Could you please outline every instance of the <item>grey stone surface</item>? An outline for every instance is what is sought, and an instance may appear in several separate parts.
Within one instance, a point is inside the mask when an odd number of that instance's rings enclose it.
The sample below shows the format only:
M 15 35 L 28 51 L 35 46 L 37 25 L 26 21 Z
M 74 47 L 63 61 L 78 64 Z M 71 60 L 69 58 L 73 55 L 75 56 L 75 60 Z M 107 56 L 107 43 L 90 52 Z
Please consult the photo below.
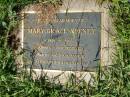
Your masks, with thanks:
M 50 22 L 47 24 L 45 24 L 40 21 L 41 22 L 37 24 L 38 14 L 34 13 L 35 14 L 30 14 L 26 13 L 25 15 L 24 26 L 24 48 L 26 49 L 26 53 L 25 55 L 28 59 L 29 60 L 33 60 L 33 67 L 34 69 L 38 69 L 42 67 L 43 69 L 56 70 L 68 70 L 66 71 L 74 70 L 78 70 L 83 71 L 81 70 L 86 70 L 87 68 L 96 67 L 100 58 L 100 48 L 101 39 L 100 41 L 101 35 L 101 13 L 99 12 L 75 12 L 71 13 L 57 13 L 55 18 Z M 30 62 L 28 65 L 30 68 Z M 34 52 L 33 54 L 31 53 Z

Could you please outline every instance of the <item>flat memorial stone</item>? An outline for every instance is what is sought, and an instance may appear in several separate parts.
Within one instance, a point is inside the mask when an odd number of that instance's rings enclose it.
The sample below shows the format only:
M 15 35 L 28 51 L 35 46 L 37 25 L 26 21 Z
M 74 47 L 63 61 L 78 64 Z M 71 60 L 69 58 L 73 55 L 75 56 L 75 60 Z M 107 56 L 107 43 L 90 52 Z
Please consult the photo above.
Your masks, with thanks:
M 32 63 L 34 69 L 38 69 L 43 68 L 41 69 L 56 70 L 63 70 L 67 71 L 74 70 L 83 71 L 81 70 L 86 70 L 86 68 L 93 68 L 97 67 L 100 59 L 101 31 L 101 13 L 99 12 L 73 12 L 71 13 L 56 13 L 56 14 L 52 20 L 45 24 L 46 20 L 47 19 L 41 19 L 43 20 L 38 19 L 38 17 L 39 13 L 25 13 L 24 16 L 25 17 L 24 22 L 24 49 L 26 49 L 26 51 L 25 55 L 28 61 L 29 60 L 33 60 L 33 61 L 26 64 L 26 65 L 30 67 Z

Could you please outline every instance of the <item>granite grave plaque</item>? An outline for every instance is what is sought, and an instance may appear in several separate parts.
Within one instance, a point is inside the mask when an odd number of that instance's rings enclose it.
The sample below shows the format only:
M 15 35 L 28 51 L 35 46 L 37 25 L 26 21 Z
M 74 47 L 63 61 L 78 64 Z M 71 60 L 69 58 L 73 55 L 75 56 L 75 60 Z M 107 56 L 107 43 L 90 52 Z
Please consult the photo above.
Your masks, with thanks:
M 101 13 L 99 12 L 75 12 L 71 13 L 56 13 L 53 19 L 49 21 L 46 20 L 48 19 L 39 19 L 39 13 L 25 13 L 24 16 L 25 17 L 24 22 L 24 47 L 26 51 L 25 55 L 28 60 L 32 61 L 25 64 L 29 66 L 29 67 L 33 65 L 34 70 L 35 69 L 39 69 L 41 68 L 51 70 L 63 70 L 67 71 L 74 70 L 80 70 L 78 71 L 86 70 L 86 68 L 90 68 L 97 67 L 98 63 L 100 59 L 100 42 L 101 34 L 100 36 L 101 30 Z

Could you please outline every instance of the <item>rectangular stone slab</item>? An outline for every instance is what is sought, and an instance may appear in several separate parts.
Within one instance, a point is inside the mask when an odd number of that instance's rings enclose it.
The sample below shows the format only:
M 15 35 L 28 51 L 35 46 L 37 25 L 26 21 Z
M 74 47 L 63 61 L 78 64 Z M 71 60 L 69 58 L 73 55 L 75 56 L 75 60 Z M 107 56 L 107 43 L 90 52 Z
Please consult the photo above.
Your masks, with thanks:
M 47 23 L 45 23 L 46 19 L 39 19 L 38 15 L 40 14 L 38 13 L 30 13 L 32 14 L 27 13 L 23 16 L 25 16 L 24 23 L 24 48 L 26 49 L 25 56 L 29 62 L 25 64 L 29 67 L 31 66 L 35 69 L 40 69 L 40 68 L 52 70 L 63 70 L 67 71 L 74 70 L 82 71 L 87 69 L 88 68 L 92 68 L 97 67 L 100 59 L 100 53 L 101 23 L 101 13 L 99 12 L 75 12 L 71 13 L 58 13 Z

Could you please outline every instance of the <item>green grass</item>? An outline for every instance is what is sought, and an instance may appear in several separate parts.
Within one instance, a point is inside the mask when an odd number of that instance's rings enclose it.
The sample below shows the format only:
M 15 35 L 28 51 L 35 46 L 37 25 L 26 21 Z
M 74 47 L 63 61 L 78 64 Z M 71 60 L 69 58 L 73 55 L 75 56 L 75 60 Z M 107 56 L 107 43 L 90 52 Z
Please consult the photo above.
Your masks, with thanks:
M 31 76 L 25 71 L 18 73 L 17 70 L 17 66 L 15 62 L 15 58 L 18 55 L 14 55 L 14 52 L 12 48 L 10 48 L 8 40 L 10 35 L 11 32 L 12 34 L 13 29 L 15 29 L 18 23 L 18 19 L 19 19 L 17 12 L 21 10 L 22 8 L 28 4 L 33 3 L 37 3 L 37 1 L 35 0 L 0 0 L 0 97 L 130 97 L 130 23 L 130 3 L 128 3 L 128 0 L 112 0 L 112 4 L 110 7 L 110 15 L 113 19 L 114 23 L 113 23 L 117 32 L 113 37 L 115 37 L 116 48 L 116 52 L 114 57 L 112 66 L 110 66 L 105 70 L 104 70 L 100 67 L 96 77 L 93 77 L 94 82 L 93 85 L 82 80 L 78 81 L 74 81 L 76 80 L 75 75 L 71 75 L 70 80 L 69 78 L 68 82 L 63 85 L 59 84 L 55 84 L 54 82 L 49 81 L 49 80 L 46 76 L 42 76 L 38 79 L 37 80 L 33 80 Z M 47 0 L 47 3 L 56 4 L 58 3 L 54 0 Z M 45 3 L 45 0 L 41 1 Z

